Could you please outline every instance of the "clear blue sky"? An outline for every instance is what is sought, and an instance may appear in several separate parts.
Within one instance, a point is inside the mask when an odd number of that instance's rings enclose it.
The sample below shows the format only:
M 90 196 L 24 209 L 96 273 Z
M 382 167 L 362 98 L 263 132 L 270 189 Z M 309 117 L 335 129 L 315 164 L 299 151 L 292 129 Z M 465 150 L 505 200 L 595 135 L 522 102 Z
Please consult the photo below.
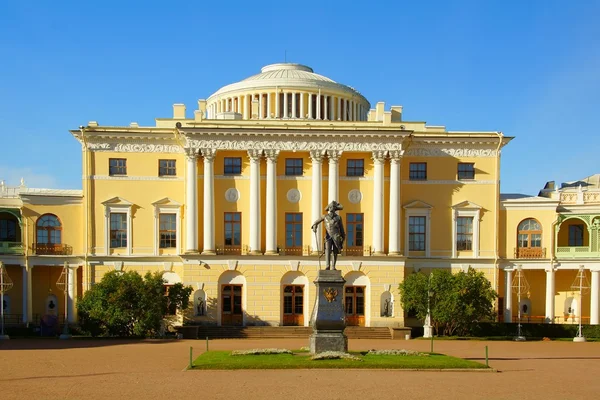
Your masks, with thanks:
M 220 87 L 259 72 L 261 66 L 282 60 L 287 49 L 287 60 L 306 64 L 321 74 L 360 90 L 372 104 L 383 100 L 388 105 L 403 105 L 405 120 L 423 120 L 432 125 L 444 125 L 450 130 L 498 130 L 516 138 L 502 152 L 502 192 L 537 194 L 547 180 L 569 181 L 600 172 L 600 126 L 595 119 L 600 113 L 600 1 L 496 1 L 284 2 L 190 1 L 186 2 L 118 1 L 29 1 L 7 0 L 0 3 L 0 179 L 16 185 L 22 175 L 30 187 L 81 188 L 81 147 L 67 131 L 94 119 L 104 125 L 126 125 L 133 121 L 152 126 L 156 117 L 171 117 L 173 103 L 184 102 L 190 110 Z

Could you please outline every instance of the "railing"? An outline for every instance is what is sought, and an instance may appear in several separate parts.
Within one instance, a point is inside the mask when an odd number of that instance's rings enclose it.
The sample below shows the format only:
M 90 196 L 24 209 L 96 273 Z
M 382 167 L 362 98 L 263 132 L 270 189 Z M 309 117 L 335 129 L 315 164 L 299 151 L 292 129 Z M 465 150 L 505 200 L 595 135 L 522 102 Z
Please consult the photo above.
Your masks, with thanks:
M 73 250 L 71 246 L 64 244 L 45 244 L 35 243 L 32 247 L 35 254 L 38 255 L 72 255 Z
M 4 321 L 5 325 L 18 325 L 23 323 L 23 315 L 21 314 L 11 314 L 5 313 L 4 316 Z
M 242 250 L 241 246 L 237 245 L 238 246 L 223 246 L 217 247 L 216 251 L 217 255 L 240 255 L 242 254 Z
M 570 315 L 565 316 L 555 316 L 552 323 L 561 324 L 579 324 L 579 317 Z M 521 315 L 520 323 L 546 323 L 548 319 L 544 316 L 537 316 Z M 590 316 L 582 316 L 581 318 L 582 324 L 590 324 Z M 512 320 L 513 323 L 519 323 L 519 319 L 518 316 L 513 315 Z
M 364 254 L 364 249 L 362 246 L 359 246 L 355 247 L 347 247 L 345 250 L 345 254 L 343 255 L 350 256 L 363 256 Z
M 0 242 L 0 254 L 17 255 L 23 255 L 24 253 L 24 248 L 23 243 L 19 242 Z
M 283 251 L 284 255 L 302 256 L 303 254 L 303 249 L 300 247 L 295 247 L 291 248 L 284 248 Z
M 541 259 L 546 258 L 546 248 L 536 247 L 531 248 L 514 248 L 515 258 L 522 259 Z
M 600 257 L 600 252 L 592 252 L 589 246 L 570 246 L 566 247 L 556 247 L 556 258 L 577 258 L 596 257 Z

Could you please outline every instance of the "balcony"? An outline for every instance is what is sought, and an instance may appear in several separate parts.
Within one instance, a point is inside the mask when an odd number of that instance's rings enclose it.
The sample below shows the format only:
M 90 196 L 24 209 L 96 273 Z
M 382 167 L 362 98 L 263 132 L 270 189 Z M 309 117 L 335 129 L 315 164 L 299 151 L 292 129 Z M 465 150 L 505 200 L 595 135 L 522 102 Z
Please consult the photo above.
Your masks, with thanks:
M 566 259 L 570 258 L 574 259 L 579 258 L 589 258 L 600 257 L 600 252 L 595 251 L 591 251 L 590 246 L 567 246 L 563 247 L 556 247 L 556 257 L 560 259 Z
M 5 242 L 0 242 L 0 254 L 7 255 L 23 255 L 24 253 L 24 248 L 23 243 L 19 242 L 9 242 L 3 241 Z
M 514 248 L 514 259 L 542 259 L 546 258 L 546 248 L 536 247 L 528 248 L 522 247 L 524 248 Z
M 68 245 L 64 244 L 41 244 L 37 243 L 32 245 L 33 251 L 36 255 L 72 255 L 72 247 Z
M 216 254 L 219 255 L 242 255 L 242 246 L 236 245 L 220 245 L 222 246 L 217 246 L 216 250 Z M 247 251 L 244 252 L 247 253 Z M 246 250 L 248 249 L 243 249 Z

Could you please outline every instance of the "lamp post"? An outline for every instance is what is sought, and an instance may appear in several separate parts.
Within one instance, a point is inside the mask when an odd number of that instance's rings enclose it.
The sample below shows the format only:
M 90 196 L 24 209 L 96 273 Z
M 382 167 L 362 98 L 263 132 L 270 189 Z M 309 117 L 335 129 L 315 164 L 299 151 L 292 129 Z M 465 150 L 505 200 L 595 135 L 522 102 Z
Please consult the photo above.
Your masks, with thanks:
M 430 271 L 428 282 L 428 317 L 429 321 L 428 322 L 430 329 L 430 353 L 433 353 L 433 343 L 434 337 L 433 332 L 433 328 L 431 324 L 431 312 L 430 305 L 431 297 L 432 299 L 434 293 L 431 289 L 431 282 L 432 274 Z
M 578 273 L 571 287 L 572 290 L 579 290 L 579 307 L 578 305 L 579 320 L 578 335 L 572 340 L 575 342 L 586 342 L 586 340 L 582 333 L 582 298 L 584 294 L 586 294 L 590 287 L 586 274 L 585 275 L 584 265 L 580 265 L 579 268 Z
M 4 293 L 9 290 L 13 287 L 13 283 L 6 271 L 3 263 L 0 261 L 0 299 L 1 321 L 1 325 L 0 340 L 8 340 L 10 335 L 5 335 L 4 330 Z
M 524 275 L 521 265 L 517 265 L 517 273 L 513 279 L 511 287 L 514 293 L 516 293 L 518 297 L 518 315 L 517 336 L 513 339 L 516 341 L 525 341 L 526 339 L 521 332 L 521 295 L 529 292 L 530 287 Z
M 69 280 L 69 266 L 67 261 L 65 261 L 63 269 L 59 278 L 56 283 L 56 286 L 60 289 L 65 292 L 65 317 L 63 333 L 60 335 L 60 339 L 69 339 L 73 336 L 69 333 L 68 320 L 68 302 Z

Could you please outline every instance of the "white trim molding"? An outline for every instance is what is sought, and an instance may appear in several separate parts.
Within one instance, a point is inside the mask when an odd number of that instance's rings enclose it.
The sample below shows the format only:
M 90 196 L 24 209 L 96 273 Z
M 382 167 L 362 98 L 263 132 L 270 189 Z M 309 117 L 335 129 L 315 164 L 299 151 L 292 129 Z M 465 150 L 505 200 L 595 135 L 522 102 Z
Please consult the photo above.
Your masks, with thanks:
M 458 217 L 469 217 L 473 218 L 473 232 L 472 253 L 472 257 L 468 258 L 479 258 L 479 232 L 481 213 L 482 207 L 474 203 L 468 201 L 464 201 L 453 206 L 452 207 L 453 211 L 452 216 L 452 258 L 457 258 L 457 229 L 456 225 Z
M 105 234 L 105 255 L 110 255 L 110 217 L 111 213 L 125 213 L 127 216 L 127 240 L 126 255 L 131 255 L 132 251 L 132 209 L 133 203 L 130 202 L 120 197 L 115 197 L 101 203 L 105 208 L 105 220 L 104 224 Z
M 154 207 L 154 217 L 155 221 L 154 226 L 154 242 L 153 255 L 159 255 L 160 247 L 160 214 L 175 214 L 176 222 L 176 250 L 179 255 L 181 252 L 181 204 L 167 197 L 152 203 Z
M 409 245 L 409 217 L 417 216 L 426 218 L 425 237 L 425 257 L 429 258 L 431 253 L 430 243 L 431 233 L 431 212 L 433 208 L 430 204 L 417 200 L 403 206 L 405 215 L 404 249 L 404 253 L 407 257 L 410 256 Z

